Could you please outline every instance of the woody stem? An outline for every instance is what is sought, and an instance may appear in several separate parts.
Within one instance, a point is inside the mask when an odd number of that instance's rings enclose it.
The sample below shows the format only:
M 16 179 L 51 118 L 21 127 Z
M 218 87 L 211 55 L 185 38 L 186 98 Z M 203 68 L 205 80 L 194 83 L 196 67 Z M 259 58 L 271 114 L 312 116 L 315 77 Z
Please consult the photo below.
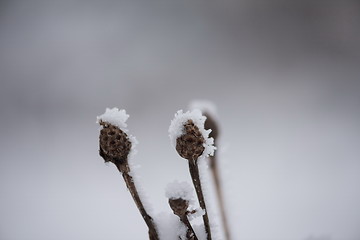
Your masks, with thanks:
M 123 163 L 125 164 L 120 164 L 116 165 L 119 171 L 121 172 L 127 187 L 131 194 L 133 199 L 143 218 L 149 230 L 149 239 L 152 240 L 159 240 L 158 233 L 157 233 L 155 225 L 152 218 L 151 217 L 146 211 L 142 202 L 140 198 L 137 190 L 132 177 L 133 176 L 129 175 L 130 169 L 127 163 Z
M 184 216 L 179 216 L 181 221 L 187 226 L 188 230 L 187 234 L 187 238 L 194 240 L 198 240 L 197 236 L 196 236 L 195 232 L 192 227 L 186 215 L 182 215 Z M 190 238 L 191 237 L 193 238 Z

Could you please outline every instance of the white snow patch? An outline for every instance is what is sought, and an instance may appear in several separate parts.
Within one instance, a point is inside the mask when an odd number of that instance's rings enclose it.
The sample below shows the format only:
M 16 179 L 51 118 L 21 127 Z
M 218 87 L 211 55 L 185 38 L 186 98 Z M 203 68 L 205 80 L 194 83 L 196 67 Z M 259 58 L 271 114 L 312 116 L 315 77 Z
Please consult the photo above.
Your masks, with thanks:
M 207 239 L 207 235 L 203 224 L 199 225 L 193 225 L 193 230 L 194 228 L 195 233 L 199 240 L 205 240 Z
M 140 167 L 139 165 L 135 165 L 129 158 L 129 164 L 130 170 L 129 174 L 133 179 L 133 181 L 137 189 L 137 191 L 145 209 L 148 214 L 152 216 L 154 212 L 154 210 L 152 205 L 150 202 L 149 198 L 144 189 L 142 183 L 142 178 L 137 172 L 137 171 Z
M 193 197 L 193 194 L 194 190 L 192 186 L 186 182 L 181 182 L 175 181 L 173 182 L 168 184 L 166 188 L 165 196 L 169 199 L 178 199 L 180 198 L 185 200 L 192 201 Z
M 97 123 L 100 123 L 100 121 L 106 122 L 115 126 L 126 132 L 127 132 L 127 128 L 126 130 L 127 125 L 126 122 L 129 117 L 129 116 L 124 109 L 119 110 L 119 109 L 115 107 L 113 108 L 106 108 L 106 109 L 105 113 L 97 117 Z
M 160 240 L 179 240 L 179 235 L 182 239 L 186 239 L 186 237 L 187 227 L 180 221 L 179 217 L 175 216 L 174 214 L 166 213 L 160 213 L 160 214 L 154 217 L 154 219 L 159 235 Z
M 199 208 L 194 209 L 195 211 L 195 213 L 189 214 L 188 213 L 188 217 L 189 221 L 191 221 L 198 217 L 201 217 L 206 214 L 204 213 L 207 212 L 203 209 L 199 207 Z
M 198 127 L 205 141 L 203 145 L 205 149 L 199 159 L 207 157 L 213 155 L 216 148 L 213 144 L 214 144 L 214 138 L 209 138 L 209 134 L 212 130 L 205 130 L 204 125 L 206 117 L 202 115 L 201 111 L 197 109 L 194 110 L 185 112 L 185 113 L 181 110 L 177 111 L 174 118 L 171 122 L 169 129 L 169 135 L 172 145 L 176 148 L 176 142 L 177 138 L 184 134 L 184 125 L 188 120 L 192 120 L 194 124 Z
M 219 225 L 220 227 L 219 219 L 220 221 L 219 215 L 215 209 L 217 209 L 216 203 L 214 200 L 214 194 L 212 190 L 212 182 L 209 175 L 209 169 L 206 159 L 200 159 L 198 162 L 199 172 L 201 185 L 204 197 L 207 210 L 212 237 L 213 240 L 219 240 L 220 238 L 219 233 L 220 235 Z

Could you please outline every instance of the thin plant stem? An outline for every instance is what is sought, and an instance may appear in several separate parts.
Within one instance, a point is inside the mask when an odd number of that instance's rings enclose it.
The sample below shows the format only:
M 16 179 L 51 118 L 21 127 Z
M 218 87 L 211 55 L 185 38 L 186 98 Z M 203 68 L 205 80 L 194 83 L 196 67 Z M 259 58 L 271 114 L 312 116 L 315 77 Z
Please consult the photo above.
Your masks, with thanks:
M 205 215 L 204 213 L 203 218 L 206 234 L 207 232 L 207 240 L 211 240 L 211 233 L 210 228 L 208 215 L 208 211 L 207 211 L 204 197 L 202 189 L 199 175 L 199 171 L 198 167 L 197 162 L 189 160 L 189 169 L 192 180 L 196 191 L 200 207 L 205 210 Z
M 192 227 L 186 215 L 184 215 L 180 217 L 180 220 L 186 225 L 188 229 L 187 234 L 187 238 L 190 240 L 198 240 L 198 239 L 193 228 Z
M 220 207 L 221 219 L 222 219 L 225 236 L 227 240 L 231 240 L 231 238 L 228 223 L 226 215 L 225 206 L 223 195 L 221 187 L 220 179 L 219 170 L 217 162 L 216 155 L 212 156 L 210 156 L 210 167 L 214 181 L 216 191 L 218 199 L 219 207 Z
M 118 164 L 120 165 L 116 165 L 123 177 L 127 187 L 129 190 L 135 203 L 141 214 L 149 230 L 149 239 L 152 240 L 159 240 L 158 233 L 157 233 L 155 225 L 152 218 L 151 217 L 146 211 L 142 202 L 140 198 L 137 190 L 133 180 L 132 176 L 128 175 L 130 170 L 128 164 Z

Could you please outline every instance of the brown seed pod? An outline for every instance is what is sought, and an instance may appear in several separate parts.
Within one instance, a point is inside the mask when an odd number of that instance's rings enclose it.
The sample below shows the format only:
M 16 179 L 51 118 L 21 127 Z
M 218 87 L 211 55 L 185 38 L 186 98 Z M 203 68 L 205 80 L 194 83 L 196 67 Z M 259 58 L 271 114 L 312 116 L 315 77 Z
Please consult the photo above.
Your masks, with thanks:
M 188 160 L 191 160 L 196 161 L 198 158 L 203 152 L 205 148 L 203 145 L 204 145 L 205 141 L 198 127 L 194 124 L 192 120 L 188 120 L 184 125 L 185 134 L 184 134 L 177 138 L 176 145 L 176 149 L 180 156 Z
M 127 135 L 127 134 L 117 127 L 108 123 L 100 121 L 100 123 L 103 127 L 100 132 L 99 141 L 100 148 L 99 153 L 102 158 L 107 162 L 112 162 L 116 165 L 122 164 L 126 162 L 131 148 L 132 144 Z
M 189 201 L 185 200 L 181 198 L 176 198 L 178 199 L 169 199 L 169 204 L 175 215 L 180 216 L 180 217 L 186 215 L 188 211 L 187 208 L 188 210 L 189 205 Z

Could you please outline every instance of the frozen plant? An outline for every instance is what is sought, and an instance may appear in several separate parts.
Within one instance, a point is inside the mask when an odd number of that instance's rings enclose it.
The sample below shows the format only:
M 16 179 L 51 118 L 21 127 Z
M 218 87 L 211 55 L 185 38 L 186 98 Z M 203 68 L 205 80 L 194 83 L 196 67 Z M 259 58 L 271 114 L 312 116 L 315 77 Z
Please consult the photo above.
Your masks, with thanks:
M 196 191 L 200 207 L 205 211 L 203 218 L 205 229 L 207 236 L 207 240 L 212 240 L 208 212 L 206 206 L 205 199 L 201 183 L 198 165 L 198 161 L 214 154 L 215 148 L 213 144 L 214 143 L 213 138 L 209 138 L 209 134 L 212 130 L 205 130 L 204 125 L 206 117 L 201 114 L 201 111 L 197 110 L 189 111 L 184 113 L 181 109 L 175 114 L 175 118 L 171 122 L 169 129 L 169 135 L 172 143 L 179 155 L 183 158 L 187 159 L 188 161 L 191 178 Z
M 97 122 L 101 125 L 102 129 L 100 130 L 99 143 L 100 147 L 99 154 L 106 162 L 112 162 L 118 169 L 122 175 L 135 203 L 148 227 L 150 240 L 159 240 L 158 234 L 152 217 L 148 213 L 140 196 L 133 178 L 128 159 L 133 155 L 135 146 L 137 142 L 135 138 L 127 134 L 128 130 L 126 128 L 127 126 L 126 121 L 130 115 L 127 115 L 125 110 L 120 110 L 116 108 L 111 109 L 107 108 L 105 113 L 97 118 Z
M 146 202 L 140 186 L 131 161 L 135 151 L 136 139 L 128 133 L 126 122 L 129 116 L 125 110 L 120 110 L 116 108 L 106 109 L 105 113 L 96 118 L 101 127 L 99 141 L 99 155 L 107 162 L 112 162 L 117 168 L 122 175 L 128 189 L 147 226 L 150 240 L 199 240 L 211 240 L 215 238 L 214 235 L 215 224 L 209 222 L 209 215 L 207 209 L 206 198 L 209 198 L 206 186 L 207 167 L 206 160 L 215 154 L 214 138 L 208 136 L 211 132 L 210 128 L 214 128 L 213 137 L 217 136 L 217 126 L 213 120 L 213 125 L 206 125 L 209 121 L 206 122 L 206 117 L 198 110 L 189 111 L 185 113 L 181 110 L 177 112 L 169 127 L 169 135 L 172 143 L 179 155 L 188 161 L 190 175 L 193 183 L 193 187 L 186 183 L 174 182 L 168 185 L 166 192 L 166 196 L 173 214 L 165 214 L 157 216 L 154 219 L 150 214 L 150 207 Z M 190 222 L 193 218 L 202 216 L 203 224 L 192 226 Z M 195 188 L 197 198 L 200 208 L 195 209 L 195 202 L 192 195 Z
M 189 221 L 188 216 L 192 213 L 189 210 L 189 206 L 192 201 L 192 194 L 193 190 L 190 185 L 185 182 L 178 183 L 180 182 L 175 181 L 167 186 L 166 191 L 166 196 L 169 200 L 169 204 L 174 214 L 178 216 L 180 220 L 187 228 L 187 232 L 185 238 L 187 240 L 198 240 L 198 239 Z

